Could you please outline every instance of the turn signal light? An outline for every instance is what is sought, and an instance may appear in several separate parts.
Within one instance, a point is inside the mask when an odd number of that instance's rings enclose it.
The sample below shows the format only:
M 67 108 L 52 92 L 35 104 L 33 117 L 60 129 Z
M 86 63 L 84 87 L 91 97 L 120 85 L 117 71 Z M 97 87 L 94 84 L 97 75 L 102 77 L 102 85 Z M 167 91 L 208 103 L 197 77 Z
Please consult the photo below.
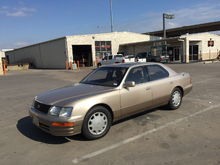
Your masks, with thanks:
M 65 126 L 74 126 L 76 124 L 72 123 L 51 123 L 52 126 L 62 126 L 60 127 Z

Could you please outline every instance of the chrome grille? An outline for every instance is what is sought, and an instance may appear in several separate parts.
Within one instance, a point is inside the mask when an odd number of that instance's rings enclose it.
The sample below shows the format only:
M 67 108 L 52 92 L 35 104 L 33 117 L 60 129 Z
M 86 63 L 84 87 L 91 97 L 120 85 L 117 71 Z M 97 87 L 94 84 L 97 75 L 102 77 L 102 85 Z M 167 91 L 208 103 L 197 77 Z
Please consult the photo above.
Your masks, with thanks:
M 34 108 L 39 111 L 44 113 L 48 113 L 49 109 L 50 109 L 51 105 L 47 105 L 39 102 L 37 101 L 35 101 L 34 104 Z

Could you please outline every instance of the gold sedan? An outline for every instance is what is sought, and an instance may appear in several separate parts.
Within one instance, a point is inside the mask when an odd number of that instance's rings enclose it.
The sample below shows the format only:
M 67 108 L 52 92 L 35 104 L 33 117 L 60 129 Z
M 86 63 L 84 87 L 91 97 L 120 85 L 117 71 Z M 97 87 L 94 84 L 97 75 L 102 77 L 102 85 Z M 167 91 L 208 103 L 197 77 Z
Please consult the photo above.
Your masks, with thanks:
M 180 106 L 182 101 L 182 97 L 189 93 L 192 88 L 191 76 L 187 73 L 177 73 L 165 65 L 156 63 L 147 63 L 143 64 L 139 63 L 130 63 L 128 64 L 120 64 L 101 67 L 96 69 L 87 76 L 79 83 L 73 86 L 47 91 L 36 96 L 29 111 L 30 116 L 33 118 L 33 123 L 42 130 L 56 136 L 70 136 L 81 133 L 88 139 L 96 139 L 104 136 L 109 130 L 113 122 L 134 114 L 153 108 L 165 105 L 168 105 L 170 109 L 178 109 Z

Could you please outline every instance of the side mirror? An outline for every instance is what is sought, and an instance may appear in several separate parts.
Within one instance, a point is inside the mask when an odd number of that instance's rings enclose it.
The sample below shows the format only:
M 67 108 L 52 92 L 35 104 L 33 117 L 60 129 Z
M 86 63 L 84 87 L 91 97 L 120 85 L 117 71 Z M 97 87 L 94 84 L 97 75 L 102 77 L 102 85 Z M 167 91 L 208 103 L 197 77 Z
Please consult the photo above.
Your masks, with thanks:
M 136 85 L 134 81 L 126 81 L 125 83 L 125 87 L 135 87 L 135 85 Z

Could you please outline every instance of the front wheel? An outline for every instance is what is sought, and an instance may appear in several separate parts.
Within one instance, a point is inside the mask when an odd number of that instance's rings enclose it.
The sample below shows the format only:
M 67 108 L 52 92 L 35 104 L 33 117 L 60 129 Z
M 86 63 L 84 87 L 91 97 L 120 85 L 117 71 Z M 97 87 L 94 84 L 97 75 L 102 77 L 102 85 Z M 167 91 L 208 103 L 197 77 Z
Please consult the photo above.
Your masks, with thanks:
M 100 138 L 107 134 L 111 126 L 112 121 L 112 117 L 110 112 L 105 107 L 101 106 L 97 106 L 97 107 L 92 108 L 87 114 L 84 120 L 82 129 L 82 133 L 87 139 L 92 140 Z
M 169 108 L 173 110 L 178 109 L 180 106 L 182 102 L 183 93 L 182 92 L 179 88 L 174 88 L 174 90 L 172 92 L 169 103 L 168 104 Z

